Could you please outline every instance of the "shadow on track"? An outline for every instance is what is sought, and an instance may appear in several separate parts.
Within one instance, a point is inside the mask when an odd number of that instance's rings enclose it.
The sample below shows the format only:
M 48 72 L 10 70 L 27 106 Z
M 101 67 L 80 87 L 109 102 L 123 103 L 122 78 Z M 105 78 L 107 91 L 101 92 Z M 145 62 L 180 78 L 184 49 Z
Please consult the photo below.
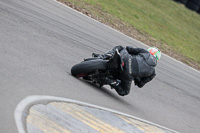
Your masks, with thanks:
M 77 78 L 75 79 L 77 79 L 83 83 L 86 84 L 100 92 L 105 94 L 110 97 L 123 104 L 127 105 L 131 105 L 131 104 L 127 102 L 128 101 L 121 99 L 124 97 L 115 94 L 109 91 L 107 88 L 103 87 L 99 88 L 96 84 L 94 84 L 89 81 Z M 115 91 L 114 88 L 113 91 Z M 72 76 L 71 73 L 70 75 Z

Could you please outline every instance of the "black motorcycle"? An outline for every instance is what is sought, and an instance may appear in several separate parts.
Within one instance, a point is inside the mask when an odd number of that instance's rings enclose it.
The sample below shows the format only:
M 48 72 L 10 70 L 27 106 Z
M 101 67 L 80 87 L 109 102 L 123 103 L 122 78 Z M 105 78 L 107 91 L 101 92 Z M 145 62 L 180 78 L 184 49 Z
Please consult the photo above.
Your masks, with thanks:
M 118 50 L 116 48 L 116 50 L 112 56 L 108 58 L 98 57 L 96 57 L 84 59 L 84 61 L 78 64 L 74 65 L 71 69 L 71 74 L 76 77 L 79 78 L 83 78 L 84 80 L 88 80 L 100 86 L 101 87 L 105 84 L 103 80 L 106 76 L 107 77 L 115 79 L 119 73 L 123 71 L 124 62 L 123 61 Z

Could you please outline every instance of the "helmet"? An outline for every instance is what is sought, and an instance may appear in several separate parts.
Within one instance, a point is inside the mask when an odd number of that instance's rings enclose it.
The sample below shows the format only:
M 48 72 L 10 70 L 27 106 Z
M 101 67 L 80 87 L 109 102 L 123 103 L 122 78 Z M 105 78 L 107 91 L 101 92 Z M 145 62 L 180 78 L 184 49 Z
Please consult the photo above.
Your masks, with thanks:
M 154 47 L 150 47 L 148 50 L 155 58 L 156 56 L 157 61 L 160 60 L 161 56 L 161 52 L 158 48 Z

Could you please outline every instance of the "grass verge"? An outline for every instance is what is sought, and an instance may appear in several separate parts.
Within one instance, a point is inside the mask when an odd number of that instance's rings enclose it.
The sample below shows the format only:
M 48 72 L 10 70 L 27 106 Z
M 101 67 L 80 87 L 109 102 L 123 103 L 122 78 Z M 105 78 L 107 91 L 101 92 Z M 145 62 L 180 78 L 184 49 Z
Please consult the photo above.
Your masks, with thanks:
M 93 18 L 122 32 L 127 35 L 132 37 L 150 46 L 156 46 L 161 49 L 162 52 L 174 58 L 183 62 L 196 69 L 200 70 L 200 15 L 194 12 L 189 10 L 182 5 L 175 2 L 171 0 L 57 0 Z

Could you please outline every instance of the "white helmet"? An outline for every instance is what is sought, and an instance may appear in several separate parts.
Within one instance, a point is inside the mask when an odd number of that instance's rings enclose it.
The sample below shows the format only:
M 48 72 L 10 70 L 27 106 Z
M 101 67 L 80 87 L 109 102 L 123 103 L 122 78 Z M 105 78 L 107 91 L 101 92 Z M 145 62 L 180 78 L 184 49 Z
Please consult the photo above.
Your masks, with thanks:
M 156 56 L 157 61 L 160 60 L 161 56 L 161 52 L 158 48 L 154 47 L 150 47 L 148 50 L 155 58 Z

